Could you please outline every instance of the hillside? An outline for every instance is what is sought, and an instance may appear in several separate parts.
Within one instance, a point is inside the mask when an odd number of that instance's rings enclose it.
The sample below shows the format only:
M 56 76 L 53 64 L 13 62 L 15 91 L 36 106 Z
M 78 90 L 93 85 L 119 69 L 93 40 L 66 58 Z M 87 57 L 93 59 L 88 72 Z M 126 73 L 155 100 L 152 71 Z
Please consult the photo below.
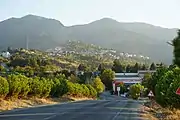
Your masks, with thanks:
M 166 41 L 172 40 L 176 34 L 176 29 L 163 28 L 143 23 L 122 23 L 112 19 L 106 18 L 99 20 L 93 22 L 88 24 L 82 25 L 70 26 L 66 27 L 60 22 L 56 20 L 32 15 L 28 15 L 21 18 L 11 18 L 7 20 L 0 22 L 0 43 L 1 41 L 0 49 L 3 50 L 9 46 L 14 48 L 18 47 L 19 48 L 26 48 L 26 41 L 28 41 L 29 48 L 32 48 L 44 50 L 58 46 L 62 45 L 68 40 L 79 40 L 88 43 L 96 44 L 108 48 L 112 48 L 122 52 L 126 52 L 136 54 L 140 54 L 150 56 L 153 60 L 158 61 L 162 61 L 165 63 L 171 63 L 172 57 L 172 47 L 167 44 L 166 45 Z
M 80 63 L 85 64 L 92 67 L 89 69 L 96 69 L 99 64 L 103 64 L 106 68 L 111 68 L 115 59 L 119 59 L 121 60 L 121 64 L 125 66 L 129 64 L 130 65 L 132 66 L 136 64 L 134 63 L 139 63 L 140 65 L 144 64 L 148 65 L 152 62 L 150 58 L 147 56 L 140 55 L 136 54 L 126 53 L 122 53 L 118 51 L 111 49 L 101 47 L 94 44 L 89 44 L 79 41 L 68 41 L 67 43 L 62 46 L 54 48 L 55 49 L 49 49 L 46 51 L 50 56 L 55 57 L 62 60 L 63 59 L 70 62 L 75 63 L 75 62 L 80 64 Z

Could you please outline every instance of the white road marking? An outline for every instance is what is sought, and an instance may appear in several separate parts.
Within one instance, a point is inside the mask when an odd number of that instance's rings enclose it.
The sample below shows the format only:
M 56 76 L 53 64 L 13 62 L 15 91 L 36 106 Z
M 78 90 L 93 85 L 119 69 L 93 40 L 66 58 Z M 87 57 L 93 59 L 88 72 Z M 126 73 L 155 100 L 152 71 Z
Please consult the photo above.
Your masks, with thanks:
M 29 114 L 10 114 L 4 115 L 0 115 L 0 117 L 14 117 L 27 116 L 39 116 L 50 115 L 57 114 L 55 113 L 31 113 Z
M 119 111 L 113 118 L 112 120 L 115 120 L 117 118 L 120 113 Z
M 46 118 L 44 118 L 44 120 L 48 120 L 53 118 L 57 116 L 58 115 L 53 115 Z

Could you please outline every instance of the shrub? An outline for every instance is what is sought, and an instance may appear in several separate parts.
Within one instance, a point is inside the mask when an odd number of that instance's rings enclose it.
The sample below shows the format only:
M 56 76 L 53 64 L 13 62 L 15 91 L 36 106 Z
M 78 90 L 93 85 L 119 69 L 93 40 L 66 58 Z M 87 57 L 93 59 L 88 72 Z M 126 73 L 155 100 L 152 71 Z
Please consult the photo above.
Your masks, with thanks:
M 101 75 L 101 79 L 103 83 L 106 87 L 109 91 L 110 90 L 112 89 L 112 82 L 115 76 L 115 73 L 110 69 L 106 69 L 106 71 L 105 69 Z
M 180 96 L 176 95 L 176 91 L 179 86 L 180 88 L 180 68 L 176 68 L 172 69 L 168 71 L 164 74 L 165 75 L 161 77 L 157 83 L 155 89 L 156 97 L 155 97 L 157 102 L 161 105 L 165 107 L 180 107 L 179 102 L 180 104 Z
M 28 82 L 28 78 L 22 75 L 9 75 L 7 81 L 8 79 L 9 87 L 9 94 L 12 98 L 13 97 L 17 98 L 18 96 L 23 97 L 25 97 L 28 93 L 30 90 Z
M 29 78 L 25 77 L 27 76 L 21 75 L 17 75 L 18 79 L 19 78 L 21 86 L 21 92 L 19 93 L 19 97 L 26 97 L 27 95 L 30 90 L 29 83 Z
M 52 80 L 52 84 L 51 93 L 50 92 L 51 96 L 55 97 L 59 97 L 67 93 L 68 91 L 67 84 L 67 80 L 63 78 L 62 78 L 58 77 L 60 78 L 55 78 Z
M 68 93 L 67 94 L 74 97 L 94 97 L 92 98 L 97 97 L 97 93 L 95 89 L 90 85 L 79 84 L 77 83 L 67 82 L 68 89 Z
M 168 105 L 170 105 L 170 107 L 180 108 L 180 96 L 176 94 L 176 90 L 180 87 L 180 74 L 178 77 L 174 78 L 173 82 L 171 83 L 167 91 L 167 96 L 166 94 Z
M 138 99 L 140 96 L 141 91 L 143 88 L 143 86 L 139 84 L 134 84 L 130 86 L 130 94 L 133 99 Z
M 90 85 L 87 85 L 88 88 L 90 93 L 90 97 L 94 98 L 97 97 L 97 93 L 95 89 Z
M 68 78 L 69 81 L 75 83 L 79 83 L 80 81 L 80 79 L 74 75 L 72 73 Z
M 50 94 L 52 85 L 52 81 L 51 81 L 48 79 L 42 78 L 40 81 L 42 85 L 42 90 L 41 97 L 44 98 L 48 97 Z
M 153 93 L 156 94 L 155 91 L 155 87 L 157 83 L 161 78 L 163 75 L 164 77 L 164 74 L 169 70 L 167 68 L 163 67 L 159 69 L 156 71 L 157 72 L 152 75 L 152 79 L 150 80 L 148 84 L 149 84 L 148 87 L 149 85 L 149 90 L 152 90 Z
M 30 89 L 29 95 L 39 97 L 41 96 L 42 90 L 43 85 L 42 82 L 41 82 L 39 77 L 33 77 L 35 78 L 31 78 L 29 79 Z
M 98 77 L 96 77 L 93 81 L 92 85 L 96 90 L 98 94 L 103 92 L 104 90 L 104 84 L 102 83 L 100 78 Z
M 4 78 L 0 76 L 0 98 L 5 98 L 6 96 L 9 92 L 9 85 L 8 81 Z
M 85 84 L 80 85 L 82 86 L 83 91 L 82 95 L 83 93 L 83 96 L 89 97 L 90 96 L 90 92 L 88 88 Z
M 51 96 L 55 97 L 59 97 L 67 93 L 68 91 L 67 81 L 63 75 L 59 76 L 58 78 L 54 78 L 52 81 L 52 82 L 51 94 L 50 92 Z
M 157 102 L 161 105 L 163 106 L 167 106 L 167 98 L 168 100 L 167 95 L 167 91 L 170 85 L 174 78 L 174 74 L 173 71 L 169 71 L 165 73 L 166 74 L 162 76 L 158 81 L 155 88 L 155 93 L 156 97 L 155 97 Z

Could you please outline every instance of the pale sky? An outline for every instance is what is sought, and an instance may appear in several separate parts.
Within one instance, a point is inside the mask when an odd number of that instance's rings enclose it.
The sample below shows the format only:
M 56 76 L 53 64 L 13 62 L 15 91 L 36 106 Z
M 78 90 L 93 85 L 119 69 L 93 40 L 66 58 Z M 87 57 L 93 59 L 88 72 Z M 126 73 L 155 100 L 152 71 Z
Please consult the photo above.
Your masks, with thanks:
M 0 0 L 0 21 L 13 17 L 20 17 L 24 16 L 28 14 L 32 14 L 50 18 L 56 19 L 60 21 L 67 26 L 79 24 L 83 24 L 87 23 L 106 17 L 112 18 L 120 22 L 144 22 L 164 27 L 175 28 L 180 28 L 180 0 Z

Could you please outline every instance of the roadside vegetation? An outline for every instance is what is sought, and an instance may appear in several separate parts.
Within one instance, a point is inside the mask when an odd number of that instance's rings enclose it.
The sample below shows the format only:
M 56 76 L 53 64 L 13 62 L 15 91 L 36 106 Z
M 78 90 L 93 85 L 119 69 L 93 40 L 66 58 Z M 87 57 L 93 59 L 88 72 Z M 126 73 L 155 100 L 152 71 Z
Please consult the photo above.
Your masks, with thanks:
M 168 120 L 179 120 L 180 118 L 180 95 L 178 95 L 177 96 L 176 91 L 180 86 L 180 58 L 180 48 L 180 29 L 178 32 L 178 36 L 171 42 L 173 43 L 172 45 L 174 48 L 174 64 L 169 66 L 170 67 L 163 66 L 163 65 L 158 68 L 156 73 L 152 74 L 153 75 L 148 74 L 146 75 L 142 84 L 143 84 L 146 89 L 147 87 L 147 93 L 151 90 L 153 93 L 155 95 L 153 100 L 145 105 L 145 108 L 149 108 L 145 111 L 148 111 L 154 117 L 159 119 Z

